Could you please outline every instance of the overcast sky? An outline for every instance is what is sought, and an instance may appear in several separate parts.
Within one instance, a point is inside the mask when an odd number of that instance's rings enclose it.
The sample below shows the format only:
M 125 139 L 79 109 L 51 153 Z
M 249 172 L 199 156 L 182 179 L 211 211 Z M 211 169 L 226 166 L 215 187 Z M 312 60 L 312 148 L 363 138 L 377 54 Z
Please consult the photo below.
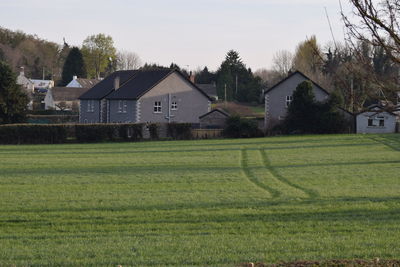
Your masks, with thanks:
M 336 40 L 343 40 L 343 26 L 341 22 L 339 0 L 172 0 L 39 0 L 0 0 L 0 26 L 14 30 L 21 30 L 30 34 L 36 34 L 41 38 L 61 44 L 64 36 L 68 44 L 80 46 L 86 37 L 93 34 L 104 33 L 113 36 L 115 48 L 136 52 L 144 62 L 157 63 L 168 66 L 172 61 L 183 67 L 191 69 L 207 66 L 213 70 L 217 69 L 228 50 L 233 49 L 238 51 L 246 65 L 254 70 L 271 67 L 273 54 L 280 50 L 294 51 L 298 43 L 313 35 L 317 35 L 317 39 L 322 46 L 332 40 L 324 8 L 326 6 L 332 25 Z M 342 0 L 346 13 L 350 10 L 346 0 Z

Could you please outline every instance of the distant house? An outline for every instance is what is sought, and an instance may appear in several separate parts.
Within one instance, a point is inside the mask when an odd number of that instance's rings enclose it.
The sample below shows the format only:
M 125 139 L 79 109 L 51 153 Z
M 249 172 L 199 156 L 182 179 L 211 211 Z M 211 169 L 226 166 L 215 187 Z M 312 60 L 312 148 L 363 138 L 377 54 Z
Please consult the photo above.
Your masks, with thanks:
M 27 95 L 29 100 L 28 107 L 29 111 L 33 109 L 33 98 L 34 88 L 35 90 L 34 84 L 31 80 L 26 77 L 24 72 L 24 68 L 22 67 L 20 72 L 18 76 L 17 77 L 17 84 L 20 85 L 23 90 Z
M 27 92 L 33 93 L 34 91 L 35 86 L 33 82 L 25 76 L 24 69 L 25 68 L 21 68 L 21 70 L 18 76 L 17 77 L 17 84 L 19 85 Z
M 218 101 L 217 88 L 215 83 L 211 83 L 209 84 L 196 84 L 197 88 L 198 87 L 206 93 L 209 97 L 213 99 L 213 101 Z
M 272 87 L 265 91 L 264 95 L 265 101 L 265 109 L 264 128 L 267 130 L 280 123 L 286 116 L 288 107 L 293 99 L 293 93 L 299 84 L 305 81 L 312 81 L 313 92 L 317 101 L 323 101 L 327 99 L 330 94 L 324 89 L 301 72 L 297 71 L 291 74 L 286 78 L 282 80 Z
M 35 79 L 31 79 L 34 85 L 34 89 L 39 92 L 44 93 L 48 91 L 46 90 L 53 88 L 54 86 L 54 81 L 52 80 L 45 80 Z
M 73 76 L 73 78 L 70 83 L 67 84 L 66 87 L 84 88 L 91 88 L 97 84 L 100 80 L 96 79 L 94 79 L 78 78 L 77 76 Z
M 188 79 L 178 70 L 162 69 L 156 70 L 136 70 L 120 71 L 114 72 L 96 85 L 80 96 L 80 123 L 117 123 L 128 122 L 135 123 L 158 122 L 176 122 L 199 123 L 199 117 L 210 110 L 211 100 L 209 96 Z
M 396 114 L 385 110 L 385 108 L 379 105 L 373 105 L 369 107 L 365 111 L 361 112 L 356 115 L 356 129 L 357 133 L 392 133 L 396 132 L 396 122 L 397 118 Z
M 230 115 L 230 114 L 221 109 L 216 108 L 218 109 L 214 109 L 207 113 L 201 116 L 200 117 L 200 128 L 219 129 L 225 128 L 227 118 L 228 119 Z
M 84 93 L 89 90 L 88 88 L 66 87 L 53 87 L 47 91 L 46 95 L 44 99 L 45 107 L 46 110 L 52 109 L 53 110 L 66 110 L 79 111 L 79 97 Z

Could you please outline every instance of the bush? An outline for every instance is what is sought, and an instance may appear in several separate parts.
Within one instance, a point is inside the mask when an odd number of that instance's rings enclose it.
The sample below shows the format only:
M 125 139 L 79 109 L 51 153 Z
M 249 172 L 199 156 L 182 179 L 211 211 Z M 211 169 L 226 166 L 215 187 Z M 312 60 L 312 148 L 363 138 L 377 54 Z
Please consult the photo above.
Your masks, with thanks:
M 234 138 L 242 138 L 259 137 L 263 135 L 260 129 L 258 129 L 257 123 L 253 120 L 242 118 L 238 116 L 232 116 L 227 119 L 225 128 L 224 129 L 223 134 L 225 137 Z
M 169 123 L 167 129 L 168 136 L 174 139 L 178 140 L 187 139 L 191 139 L 192 137 L 191 131 L 192 127 L 193 126 L 189 123 Z
M 142 139 L 142 124 L 76 124 L 75 127 L 75 134 L 77 142 L 100 142 L 121 140 L 130 141 L 137 141 Z
M 143 136 L 142 137 L 143 124 L 118 124 L 119 130 L 119 137 L 127 141 L 136 141 L 141 140 Z
M 41 125 L 19 124 L 15 124 L 11 125 L 4 125 L 0 126 L 0 144 L 48 144 L 65 143 L 67 138 L 67 127 L 64 125 Z
M 150 136 L 150 137 L 152 140 L 156 140 L 159 139 L 159 133 L 158 135 L 159 126 L 157 124 L 153 123 L 148 125 L 147 126 L 149 130 Z

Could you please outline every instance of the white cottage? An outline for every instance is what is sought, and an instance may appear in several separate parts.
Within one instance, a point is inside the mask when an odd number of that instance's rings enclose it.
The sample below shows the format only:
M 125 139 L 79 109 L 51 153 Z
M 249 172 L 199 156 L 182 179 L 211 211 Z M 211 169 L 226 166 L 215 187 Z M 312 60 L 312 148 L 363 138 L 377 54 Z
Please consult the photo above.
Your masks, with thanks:
M 356 127 L 357 133 L 396 133 L 396 114 L 385 110 L 384 107 L 377 105 L 369 106 L 368 109 L 356 115 Z

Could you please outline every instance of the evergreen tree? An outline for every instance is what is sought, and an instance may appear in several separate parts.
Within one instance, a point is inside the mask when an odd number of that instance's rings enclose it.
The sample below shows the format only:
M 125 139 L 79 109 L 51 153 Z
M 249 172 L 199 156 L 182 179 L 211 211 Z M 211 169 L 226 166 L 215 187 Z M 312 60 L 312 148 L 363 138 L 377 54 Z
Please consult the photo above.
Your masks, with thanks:
M 62 78 L 62 85 L 64 86 L 68 84 L 72 79 L 75 75 L 82 78 L 86 78 L 86 69 L 85 65 L 81 51 L 77 47 L 73 47 L 70 51 L 66 59 L 63 67 Z
M 24 122 L 25 118 L 28 101 L 27 95 L 21 90 L 20 86 L 16 84 L 16 77 L 9 66 L 4 62 L 0 60 L 0 124 Z
M 195 77 L 195 79 L 196 83 L 201 84 L 210 84 L 214 82 L 216 82 L 216 77 L 215 73 L 210 72 L 207 67 L 204 67 L 204 69 L 197 73 Z
M 283 124 L 284 124 L 284 128 L 287 133 L 291 133 L 295 132 L 300 133 L 335 133 L 344 132 L 346 127 L 346 123 L 342 115 L 338 111 L 338 109 L 342 103 L 343 100 L 338 93 L 332 93 L 326 102 L 316 102 L 313 91 L 313 87 L 311 81 L 304 81 L 298 85 L 293 94 L 293 100 L 288 108 L 288 113 Z
M 226 96 L 228 101 L 235 100 L 233 99 L 243 102 L 258 102 L 261 91 L 261 81 L 259 78 L 255 78 L 251 70 L 246 68 L 240 57 L 238 52 L 231 50 L 227 54 L 218 71 L 217 72 L 217 92 L 220 99 L 225 99 L 225 87 L 226 89 Z

